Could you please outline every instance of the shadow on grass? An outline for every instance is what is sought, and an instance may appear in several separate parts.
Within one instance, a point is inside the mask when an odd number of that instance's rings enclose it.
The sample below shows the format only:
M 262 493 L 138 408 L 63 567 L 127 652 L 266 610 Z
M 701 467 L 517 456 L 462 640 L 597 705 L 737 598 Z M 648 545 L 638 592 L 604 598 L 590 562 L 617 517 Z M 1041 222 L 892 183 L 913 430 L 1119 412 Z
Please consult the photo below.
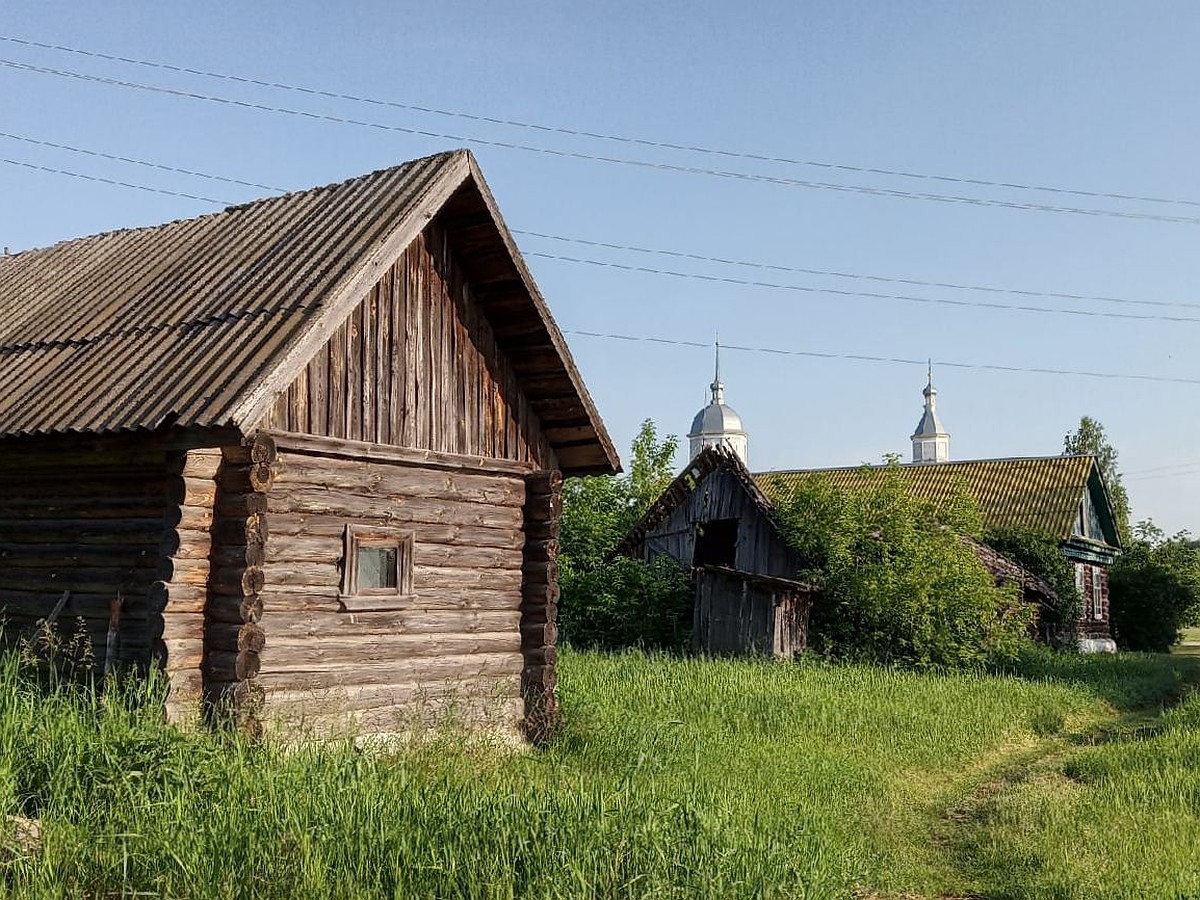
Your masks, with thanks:
M 1200 686 L 1200 657 L 1142 653 L 1088 654 L 1057 652 L 1041 646 L 1031 646 L 1022 652 L 1017 660 L 998 669 L 999 673 L 1035 681 L 1060 682 L 1082 686 L 1091 691 L 1122 713 L 1153 713 L 1174 705 Z

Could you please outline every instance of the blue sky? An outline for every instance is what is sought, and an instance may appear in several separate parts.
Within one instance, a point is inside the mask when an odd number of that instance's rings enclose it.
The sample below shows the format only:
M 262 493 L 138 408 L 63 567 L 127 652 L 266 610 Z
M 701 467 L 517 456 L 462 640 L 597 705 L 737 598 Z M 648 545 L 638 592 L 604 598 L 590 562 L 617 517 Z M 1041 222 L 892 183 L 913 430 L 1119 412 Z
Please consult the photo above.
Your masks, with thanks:
M 1197 307 L 1120 304 L 939 288 L 757 269 L 592 247 L 518 234 L 523 251 L 806 288 L 788 291 L 531 257 L 529 262 L 622 451 L 646 417 L 666 432 L 685 433 L 711 379 L 710 349 L 574 336 L 573 330 L 626 334 L 764 348 L 934 361 L 941 411 L 956 459 L 1054 453 L 1082 413 L 1101 420 L 1119 451 L 1136 518 L 1152 517 L 1165 529 L 1200 528 L 1198 385 L 954 368 L 947 362 L 1200 378 L 1200 322 L 1110 318 L 1095 312 L 1200 319 L 1198 224 L 926 201 L 777 183 L 789 180 L 1189 218 L 1200 218 L 1200 205 L 1150 203 L 960 184 L 619 143 L 217 81 L 0 41 L 0 59 L 449 135 L 454 139 L 342 125 L 0 67 L 0 132 L 290 189 L 332 182 L 449 147 L 472 145 L 511 228 L 529 232 L 782 266 L 922 281 L 1192 304 Z M 690 3 L 334 3 L 76 4 L 7 0 L 0 28 L 6 36 L 483 116 L 803 161 L 1200 202 L 1195 86 L 1200 83 L 1200 8 L 1193 3 L 883 2 Z M 722 355 L 728 400 L 746 420 L 753 468 L 847 465 L 904 452 L 920 413 L 924 366 L 730 350 Z M 0 244 L 19 250 L 108 229 L 151 224 L 212 211 L 210 204 L 0 164 Z M 2 158 L 229 201 L 245 201 L 267 193 L 0 138 Z M 777 182 L 716 177 L 507 149 L 462 138 L 773 177 Z M 827 289 L 1075 310 L 1074 315 L 845 296 Z

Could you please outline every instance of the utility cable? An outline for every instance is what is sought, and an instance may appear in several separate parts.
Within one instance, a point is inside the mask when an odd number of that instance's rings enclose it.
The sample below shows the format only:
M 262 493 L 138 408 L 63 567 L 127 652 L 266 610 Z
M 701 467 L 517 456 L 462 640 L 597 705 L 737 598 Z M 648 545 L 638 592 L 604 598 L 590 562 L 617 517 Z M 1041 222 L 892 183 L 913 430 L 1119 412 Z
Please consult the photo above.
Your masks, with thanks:
M 633 265 L 616 262 L 524 250 L 523 256 L 608 268 L 621 271 L 703 281 L 737 286 L 769 289 L 816 295 L 828 295 L 841 297 L 1011 311 L 1144 321 L 1163 321 L 1177 323 L 1200 323 L 1200 317 L 1194 317 L 1068 309 L 1022 304 L 1008 304 L 988 301 L 925 297 L 914 295 L 864 291 L 853 291 L 835 288 L 746 279 Z M 52 174 L 58 174 L 85 180 L 196 200 L 219 206 L 233 205 L 227 201 L 91 175 L 4 158 L 0 158 L 0 163 L 23 167 Z
M 1097 208 L 1073 207 L 946 194 L 919 192 L 798 179 L 755 173 L 738 172 L 571 151 L 511 142 L 471 137 L 252 102 L 155 85 L 27 64 L 0 58 L 0 66 L 33 73 L 44 74 L 130 89 L 319 121 L 444 140 L 459 144 L 493 147 L 560 158 L 593 161 L 646 169 L 775 185 L 871 196 L 1015 210 L 1057 213 L 1127 220 L 1149 221 L 1170 224 L 1200 225 L 1200 217 L 1167 215 Z
M 308 87 L 281 82 L 207 70 L 19 38 L 11 35 L 0 35 L 0 41 L 32 48 L 44 49 L 149 68 L 332 99 L 555 134 L 654 148 L 767 163 L 809 167 L 848 172 L 983 187 L 1049 193 L 1090 198 L 1200 207 L 1200 201 L 1123 193 L 1086 190 L 1034 184 L 963 177 L 795 158 L 655 140 L 630 136 L 528 122 Z
M 962 291 L 973 291 L 1007 295 L 1117 304 L 1200 309 L 1200 303 L 1129 298 L 1020 289 L 946 282 L 791 266 L 718 257 L 682 251 L 637 246 L 556 235 L 521 229 L 510 229 L 514 235 L 599 248 L 761 270 Z M 287 188 L 198 171 L 0 131 L 0 138 L 139 166 L 157 170 L 280 193 L 288 193 Z M 221 205 L 234 205 L 235 200 L 211 201 Z
M 863 291 L 852 291 L 829 287 L 822 287 L 746 279 L 633 265 L 615 262 L 530 251 L 523 251 L 524 256 L 614 269 L 622 271 L 697 280 L 713 283 L 815 294 L 825 294 L 842 297 L 884 300 L 914 303 L 1066 315 L 1087 318 L 1093 317 L 1198 324 L 1200 317 L 1193 317 L 1113 312 L 1109 311 L 1065 309 L 1024 304 L 1006 304 L 996 302 L 924 297 L 913 295 Z
M 939 367 L 1003 372 L 1082 377 L 1111 380 L 1129 380 L 1192 385 L 1200 385 L 1200 378 L 1185 378 L 1129 373 L 1120 373 L 1036 367 L 1029 367 L 933 360 L 933 364 Z M 931 360 L 881 356 L 736 345 L 722 342 L 720 349 L 783 356 L 899 364 L 925 368 Z M 712 343 L 651 336 L 610 333 L 574 329 L 564 330 L 564 334 L 627 342 L 641 342 L 712 350 Z

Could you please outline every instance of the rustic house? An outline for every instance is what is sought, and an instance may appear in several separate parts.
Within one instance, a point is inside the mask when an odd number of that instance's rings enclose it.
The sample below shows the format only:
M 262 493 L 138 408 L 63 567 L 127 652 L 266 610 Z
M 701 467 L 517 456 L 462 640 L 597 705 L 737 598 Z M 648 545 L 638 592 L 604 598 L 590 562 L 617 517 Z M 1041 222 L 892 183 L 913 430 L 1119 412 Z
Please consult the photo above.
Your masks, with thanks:
M 1115 650 L 1109 623 L 1107 570 L 1120 552 L 1120 542 L 1107 492 L 1094 456 L 1082 455 L 901 464 L 895 467 L 916 497 L 936 502 L 949 501 L 959 489 L 968 492 L 979 504 L 986 528 L 1028 528 L 1045 532 L 1058 539 L 1063 553 L 1074 566 L 1077 587 L 1084 599 L 1084 611 L 1076 630 L 1082 650 Z M 756 484 L 768 497 L 787 492 L 803 480 L 819 476 L 837 488 L 855 490 L 882 476 L 883 466 L 862 466 L 850 468 L 818 469 L 767 472 L 753 476 Z
M 300 718 L 318 728 L 346 722 L 359 731 L 394 731 L 416 707 L 453 705 L 457 715 L 535 726 L 554 710 L 558 519 L 562 474 L 613 473 L 619 466 L 612 443 L 472 155 L 443 153 L 338 184 L 237 206 L 200 218 L 94 236 L 0 258 L 0 608 L 10 636 L 55 612 L 62 623 L 84 622 L 100 664 L 160 665 L 171 678 L 169 713 L 181 717 L 201 699 L 229 701 L 249 722 Z

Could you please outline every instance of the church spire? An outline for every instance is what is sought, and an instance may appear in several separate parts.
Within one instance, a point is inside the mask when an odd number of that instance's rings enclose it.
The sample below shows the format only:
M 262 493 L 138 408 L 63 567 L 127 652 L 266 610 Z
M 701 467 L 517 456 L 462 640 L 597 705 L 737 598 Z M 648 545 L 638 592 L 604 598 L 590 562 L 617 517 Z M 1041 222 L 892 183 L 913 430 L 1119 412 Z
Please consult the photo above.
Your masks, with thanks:
M 922 393 L 925 401 L 923 414 L 915 431 L 911 436 L 912 446 L 912 461 L 916 463 L 949 461 L 949 435 L 944 429 L 936 409 L 937 390 L 933 387 L 932 362 L 930 358 L 928 369 L 927 384 Z
M 710 387 L 712 399 L 711 403 L 719 405 L 724 403 L 724 387 L 720 377 L 720 346 L 718 337 L 715 342 L 715 368 L 714 379 Z

